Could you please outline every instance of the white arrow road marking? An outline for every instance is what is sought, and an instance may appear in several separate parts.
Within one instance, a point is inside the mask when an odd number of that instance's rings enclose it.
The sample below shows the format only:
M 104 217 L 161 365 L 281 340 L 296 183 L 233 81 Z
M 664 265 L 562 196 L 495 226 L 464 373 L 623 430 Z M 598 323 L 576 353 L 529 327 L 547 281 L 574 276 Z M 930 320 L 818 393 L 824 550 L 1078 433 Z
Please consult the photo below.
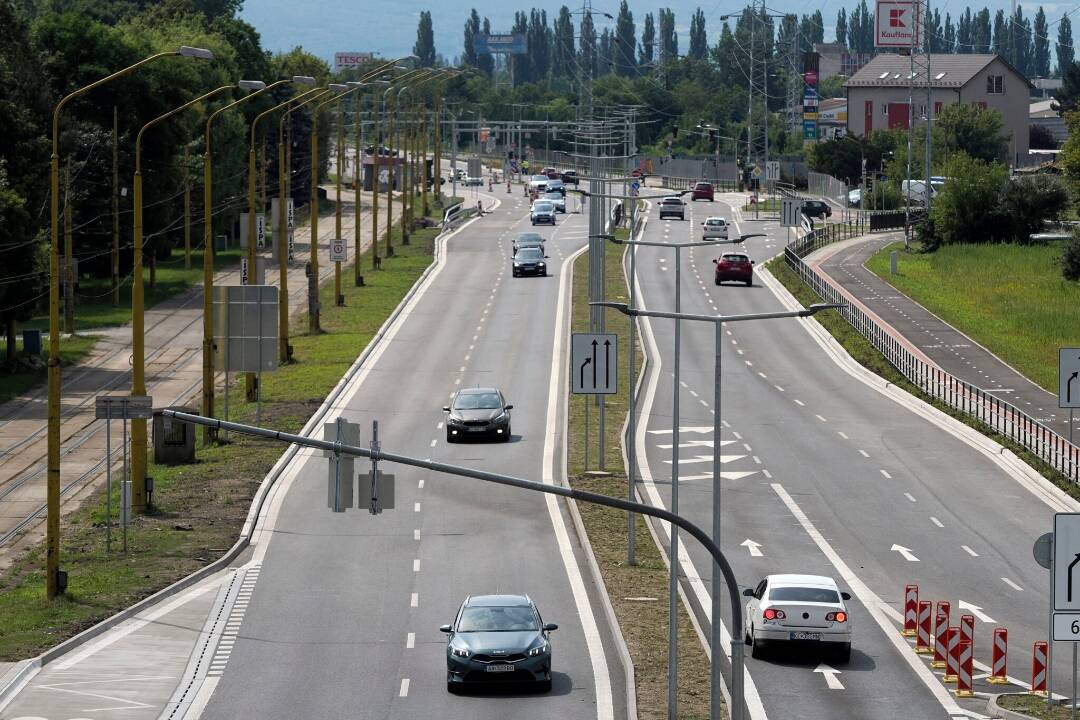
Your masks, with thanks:
M 910 549 L 896 544 L 892 544 L 891 551 L 899 552 L 908 562 L 918 562 L 919 559 L 913 555 Z
M 981 622 L 992 624 L 997 624 L 994 619 L 982 612 L 982 608 L 969 603 L 961 599 L 958 603 L 958 608 L 961 610 L 967 610 Z
M 698 455 L 691 458 L 683 459 L 679 459 L 679 465 L 692 464 L 707 462 L 711 462 L 713 458 L 711 455 Z M 721 463 L 724 464 L 746 457 L 746 455 L 721 455 L 720 458 Z M 664 460 L 664 464 L 672 464 L 672 460 Z
M 712 434 L 712 426 L 680 427 L 679 429 L 681 433 L 685 432 L 701 434 Z M 669 435 L 673 433 L 673 429 L 665 429 L 661 430 L 648 430 L 647 432 L 651 434 L 665 434 Z
M 714 445 L 712 440 L 691 440 L 680 444 L 679 443 L 679 448 L 697 447 L 707 447 L 712 448 Z M 656 448 L 668 450 L 672 448 L 673 444 L 657 444 Z M 721 447 L 734 443 L 737 441 L 731 440 L 721 440 Z
M 726 480 L 738 480 L 756 473 L 758 471 L 722 471 L 720 475 L 721 479 Z M 713 475 L 711 471 L 700 474 L 680 476 L 680 482 L 699 480 L 712 479 Z
M 745 539 L 740 545 L 747 548 L 751 557 L 761 557 L 763 554 L 760 549 L 761 545 L 758 543 L 749 539 Z
M 843 685 L 837 677 L 842 672 L 824 664 L 820 664 L 813 672 L 823 674 L 829 690 L 841 690 L 845 689 Z

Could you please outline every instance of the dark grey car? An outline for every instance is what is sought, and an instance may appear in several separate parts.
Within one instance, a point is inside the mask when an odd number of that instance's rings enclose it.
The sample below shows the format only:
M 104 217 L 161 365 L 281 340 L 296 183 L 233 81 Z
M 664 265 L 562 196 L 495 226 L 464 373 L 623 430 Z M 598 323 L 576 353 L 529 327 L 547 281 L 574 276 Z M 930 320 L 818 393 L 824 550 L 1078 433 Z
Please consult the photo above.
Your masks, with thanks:
M 453 625 L 444 625 L 439 629 L 448 635 L 446 651 L 447 663 L 447 690 L 452 693 L 469 684 L 474 686 L 513 683 L 532 683 L 542 692 L 550 691 L 552 683 L 552 654 L 549 633 L 557 629 L 556 624 L 544 624 L 535 605 L 528 596 L 516 595 L 469 596 L 461 606 Z
M 525 247 L 518 250 L 513 257 L 512 262 L 512 273 L 515 278 L 524 275 L 536 275 L 547 276 L 546 256 L 541 247 Z
M 514 407 L 506 403 L 505 398 L 499 390 L 494 388 L 469 388 L 456 391 L 450 404 L 442 409 L 448 413 L 446 421 L 446 437 L 448 444 L 467 438 L 496 438 L 507 443 L 511 436 L 511 419 L 510 410 Z
M 542 252 L 544 249 L 544 239 L 539 233 L 527 232 L 525 233 L 520 233 L 514 241 L 512 248 L 512 255 L 517 253 L 520 249 L 528 247 L 539 248 Z

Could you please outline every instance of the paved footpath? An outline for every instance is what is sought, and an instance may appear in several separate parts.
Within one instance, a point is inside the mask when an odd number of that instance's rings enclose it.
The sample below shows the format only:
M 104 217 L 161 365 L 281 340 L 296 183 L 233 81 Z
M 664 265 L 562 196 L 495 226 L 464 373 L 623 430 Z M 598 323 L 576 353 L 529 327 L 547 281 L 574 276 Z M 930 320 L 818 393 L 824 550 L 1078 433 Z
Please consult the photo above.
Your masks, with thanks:
M 106 445 L 105 423 L 95 421 L 94 397 L 100 393 L 130 390 L 131 327 L 127 325 L 86 332 L 102 337 L 93 350 L 77 364 L 63 369 L 61 416 L 61 487 L 65 510 L 104 480 Z M 0 570 L 9 565 L 20 551 L 43 537 L 43 515 L 37 514 L 45 503 L 47 420 L 45 386 L 40 386 L 0 406 Z M 199 406 L 202 371 L 202 284 L 146 310 L 146 384 L 156 407 L 176 405 Z M 307 283 L 304 267 L 310 252 L 310 225 L 294 230 L 294 259 L 287 270 L 291 311 L 306 309 Z M 320 276 L 322 284 L 333 278 L 334 265 L 329 259 L 329 239 L 336 235 L 334 215 L 320 217 Z M 342 233 L 348 242 L 349 259 L 353 257 L 354 195 L 343 193 Z M 361 237 L 364 249 L 371 243 L 370 193 L 361 193 Z M 216 272 L 215 285 L 239 285 L 239 268 Z M 119 462 L 120 422 L 112 422 L 114 462 Z M 266 282 L 278 286 L 278 263 L 268 262 Z M 381 202 L 379 217 L 381 227 L 387 219 L 385 202 Z M 352 270 L 343 270 L 343 282 L 352 282 Z M 394 202 L 394 217 L 399 216 L 400 203 Z M 219 394 L 217 411 L 224 411 Z
M 907 344 L 909 348 L 951 374 L 1020 409 L 1059 434 L 1068 437 L 1068 412 L 1058 408 L 1056 396 L 1037 385 L 982 346 L 887 283 L 865 267 L 865 262 L 884 246 L 903 239 L 903 233 L 889 233 L 881 235 L 865 236 L 829 245 L 808 256 L 807 261 L 832 280 L 857 304 L 872 314 L 893 335 Z M 1080 416 L 1073 423 L 1080 429 Z

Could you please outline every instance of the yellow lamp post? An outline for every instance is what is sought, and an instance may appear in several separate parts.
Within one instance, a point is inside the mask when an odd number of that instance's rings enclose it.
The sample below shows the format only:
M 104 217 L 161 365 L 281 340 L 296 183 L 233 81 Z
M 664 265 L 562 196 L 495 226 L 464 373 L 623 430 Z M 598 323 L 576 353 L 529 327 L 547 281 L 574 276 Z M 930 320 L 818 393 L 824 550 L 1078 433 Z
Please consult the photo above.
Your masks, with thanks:
M 153 126 L 193 106 L 234 88 L 234 85 L 226 85 L 211 91 L 184 104 L 146 123 L 137 133 L 135 145 L 135 170 L 133 186 L 134 225 L 133 232 L 132 319 L 132 396 L 146 395 L 145 376 L 145 325 L 143 275 L 143 188 L 141 168 L 141 143 L 144 133 Z M 141 512 L 147 505 L 146 470 L 146 443 L 147 439 L 146 420 L 142 418 L 131 419 L 132 447 L 132 468 L 131 501 L 134 509 Z
M 59 351 L 60 322 L 59 315 L 59 134 L 61 112 L 68 103 L 94 89 L 128 74 L 160 58 L 179 56 L 213 60 L 213 54 L 208 50 L 183 46 L 179 50 L 155 54 L 74 91 L 61 99 L 54 109 L 52 124 L 52 152 L 50 162 L 50 204 L 51 236 L 50 253 L 48 397 L 47 406 L 47 470 L 46 583 L 47 597 L 53 599 L 62 592 L 59 564 L 60 472 L 60 387 L 61 381 Z

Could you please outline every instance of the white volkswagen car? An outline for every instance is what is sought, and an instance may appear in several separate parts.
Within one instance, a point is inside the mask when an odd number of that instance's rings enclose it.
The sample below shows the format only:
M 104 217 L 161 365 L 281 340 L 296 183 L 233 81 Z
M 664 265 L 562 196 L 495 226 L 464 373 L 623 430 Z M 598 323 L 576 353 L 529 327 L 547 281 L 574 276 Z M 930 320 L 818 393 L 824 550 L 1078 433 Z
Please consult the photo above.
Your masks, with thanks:
M 749 598 L 746 607 L 746 643 L 752 646 L 752 657 L 761 659 L 767 646 L 791 645 L 798 644 L 816 646 L 835 655 L 838 662 L 845 663 L 850 659 L 852 624 L 845 602 L 850 599 L 850 595 L 839 590 L 834 580 L 824 576 L 789 574 L 768 575 L 753 589 L 746 589 L 743 594 Z
M 729 239 L 728 230 L 728 225 L 723 217 L 708 217 L 702 224 L 703 229 L 702 236 L 702 240 L 721 239 L 725 240 Z

